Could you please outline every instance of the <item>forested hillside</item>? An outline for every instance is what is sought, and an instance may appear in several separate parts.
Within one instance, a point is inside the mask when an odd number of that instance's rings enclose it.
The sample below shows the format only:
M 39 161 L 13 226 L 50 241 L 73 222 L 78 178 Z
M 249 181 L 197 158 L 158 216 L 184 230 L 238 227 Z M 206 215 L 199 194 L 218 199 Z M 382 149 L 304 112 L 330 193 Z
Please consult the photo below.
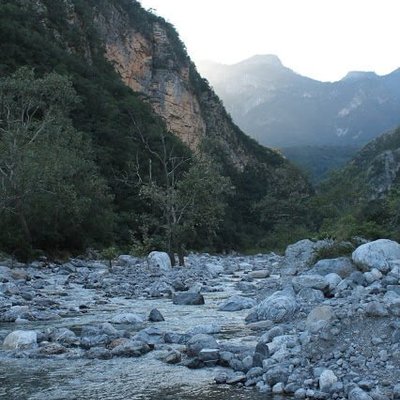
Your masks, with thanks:
M 137 251 L 163 248 L 168 250 L 205 248 L 222 250 L 241 249 L 252 246 L 275 246 L 297 237 L 296 228 L 288 234 L 286 227 L 298 221 L 299 231 L 303 231 L 307 222 L 302 207 L 311 192 L 310 186 L 297 170 L 276 152 L 261 146 L 244 134 L 233 124 L 217 97 L 197 72 L 174 28 L 161 18 L 145 11 L 137 1 L 47 0 L 3 0 L 0 5 L 0 50 L 1 132 L 0 243 L 2 250 L 26 257 L 35 249 L 49 252 L 82 251 L 88 247 L 102 248 L 116 246 Z M 180 114 L 171 104 L 170 92 L 183 94 L 174 104 L 187 104 Z M 136 46 L 149 46 L 150 52 L 144 59 L 136 57 Z M 166 83 L 154 93 L 149 89 Z M 153 81 L 144 79 L 143 72 L 152 77 Z M 135 63 L 125 63 L 132 56 Z

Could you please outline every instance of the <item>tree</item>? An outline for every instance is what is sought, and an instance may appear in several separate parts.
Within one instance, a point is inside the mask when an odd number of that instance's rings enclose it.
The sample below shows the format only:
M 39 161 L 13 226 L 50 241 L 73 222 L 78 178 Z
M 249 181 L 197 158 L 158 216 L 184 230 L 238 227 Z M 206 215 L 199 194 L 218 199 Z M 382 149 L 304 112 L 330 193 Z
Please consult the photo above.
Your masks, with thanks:
M 178 253 L 179 265 L 184 265 L 184 252 L 187 245 L 196 243 L 199 236 L 206 237 L 210 240 L 215 233 L 224 215 L 225 207 L 225 197 L 229 194 L 231 187 L 229 178 L 221 176 L 217 168 L 205 154 L 200 154 L 188 156 L 175 156 L 173 147 L 168 149 L 166 136 L 162 134 L 160 138 L 161 145 L 160 150 L 156 151 L 147 145 L 147 149 L 150 155 L 160 163 L 163 171 L 158 180 L 153 177 L 151 162 L 149 164 L 149 170 L 147 182 L 140 179 L 141 196 L 149 200 L 161 213 L 161 230 L 167 252 L 170 256 L 172 264 L 176 264 L 174 253 Z M 142 134 L 141 139 L 145 140 Z
M 69 79 L 53 73 L 36 79 L 32 70 L 21 68 L 11 76 L 0 79 L 0 203 L 2 242 L 16 250 L 23 248 L 29 249 L 33 246 L 56 247 L 80 247 L 84 245 L 85 233 L 98 231 L 97 239 L 103 235 L 113 221 L 110 209 L 110 201 L 105 184 L 99 176 L 92 158 L 90 143 L 83 135 L 75 130 L 68 116 L 78 99 Z M 15 237 L 8 241 L 4 232 L 12 233 Z

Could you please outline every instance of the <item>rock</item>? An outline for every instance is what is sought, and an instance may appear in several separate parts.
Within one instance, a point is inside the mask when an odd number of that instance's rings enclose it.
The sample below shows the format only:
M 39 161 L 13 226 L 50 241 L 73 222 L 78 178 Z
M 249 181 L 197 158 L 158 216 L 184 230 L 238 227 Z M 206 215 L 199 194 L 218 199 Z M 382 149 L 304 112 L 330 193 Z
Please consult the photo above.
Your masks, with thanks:
M 248 309 L 253 307 L 256 305 L 256 301 L 250 298 L 248 298 L 240 296 L 232 296 L 221 304 L 218 309 L 220 311 L 230 311 L 228 312 L 238 311 L 244 309 Z
M 186 334 L 182 334 L 175 332 L 166 332 L 163 336 L 164 341 L 165 343 L 176 344 L 185 344 L 190 340 L 190 336 Z
M 4 339 L 3 346 L 3 350 L 10 350 L 29 349 L 33 348 L 37 346 L 37 333 L 34 331 L 26 331 L 18 330 L 11 333 Z
M 15 280 L 30 280 L 31 278 L 27 271 L 23 269 L 19 268 L 15 268 L 11 270 L 11 277 Z
M 204 362 L 211 361 L 218 361 L 219 357 L 219 349 L 211 349 L 205 348 L 201 350 L 200 351 L 198 355 L 199 359 Z
M 330 273 L 325 276 L 326 283 L 327 281 L 329 291 L 333 291 L 339 284 L 342 280 L 342 279 L 338 274 L 334 273 Z
M 364 244 L 360 246 L 353 252 L 352 257 L 353 262 L 364 272 L 370 271 L 373 267 L 384 273 L 390 271 L 390 261 L 396 260 L 400 259 L 400 244 L 394 241 L 386 239 L 381 239 Z
M 395 400 L 399 400 L 400 398 L 400 384 L 396 384 L 393 389 L 393 399 Z
M 293 293 L 289 289 L 284 291 L 279 291 L 274 293 L 261 302 L 256 308 L 255 310 L 258 320 L 270 320 L 274 322 L 281 322 L 289 320 L 293 317 L 295 312 L 297 308 L 297 303 Z
M 204 297 L 199 293 L 188 292 L 184 292 L 182 293 L 176 293 L 173 297 L 173 304 L 180 305 L 201 305 L 205 304 L 204 299 Z
M 279 382 L 286 383 L 288 379 L 289 373 L 288 369 L 280 365 L 278 365 L 271 368 L 266 372 L 264 376 L 265 377 L 264 379 L 268 385 L 272 386 Z
M 372 317 L 383 317 L 388 315 L 389 314 L 387 309 L 385 305 L 377 301 L 372 301 L 367 304 L 365 308 L 366 315 Z
M 169 255 L 164 252 L 154 251 L 149 254 L 147 259 L 149 267 L 152 270 L 164 272 L 169 272 L 171 269 L 171 261 Z
M 292 283 L 295 290 L 297 292 L 304 288 L 308 289 L 312 289 L 323 290 L 328 287 L 328 284 L 324 277 L 320 275 L 314 274 L 316 275 L 303 275 L 297 276 L 292 279 Z
M 49 337 L 50 341 L 53 342 L 60 343 L 60 344 L 69 346 L 71 345 L 75 345 L 79 343 L 79 340 L 75 334 L 75 333 L 70 330 L 66 328 L 55 328 L 50 332 Z
M 206 269 L 211 276 L 215 278 L 216 277 L 224 272 L 224 268 L 222 265 L 216 264 L 207 263 L 205 266 Z
M 111 350 L 111 354 L 114 356 L 129 357 L 138 357 L 145 354 L 151 350 L 149 346 L 145 343 L 141 341 L 136 341 L 125 339 L 118 345 Z
M 163 360 L 168 364 L 176 364 L 180 362 L 181 362 L 181 360 L 182 356 L 180 352 L 176 350 L 172 350 L 167 353 Z
M 316 304 L 321 302 L 325 300 L 325 298 L 323 292 L 319 290 L 306 288 L 303 288 L 298 292 L 297 297 L 304 302 L 312 304 Z
M 322 329 L 331 321 L 336 317 L 331 306 L 318 306 L 311 311 L 308 316 L 306 322 L 306 327 L 310 332 L 315 333 Z
M 331 273 L 334 273 L 338 275 L 343 279 L 349 276 L 355 269 L 353 264 L 349 258 L 345 257 L 339 257 L 341 258 L 319 260 L 313 267 L 310 271 L 310 273 L 314 273 L 323 276 L 325 276 Z
M 247 381 L 246 380 L 246 376 L 244 373 L 240 372 L 235 372 L 234 374 L 230 375 L 228 379 L 226 381 L 227 384 L 232 384 L 232 385 Z
M 332 370 L 326 369 L 324 369 L 319 378 L 319 387 L 321 391 L 325 392 L 329 392 L 332 387 L 338 380 L 337 376 L 336 376 Z
M 119 264 L 120 264 L 124 266 L 132 266 L 136 265 L 139 261 L 139 259 L 130 255 L 120 255 L 118 258 Z
M 357 387 L 356 387 L 349 392 L 348 397 L 349 400 L 373 400 L 371 396 L 370 396 L 364 391 L 361 388 Z
M 148 320 L 151 322 L 161 322 L 166 320 L 164 318 L 160 311 L 156 308 L 153 308 L 155 309 L 152 309 L 149 315 Z
M 257 270 L 249 272 L 248 276 L 254 279 L 263 279 L 269 277 L 271 273 L 269 270 L 265 269 L 263 270 Z
M 229 376 L 227 372 L 219 371 L 214 378 L 216 384 L 222 384 L 226 383 L 229 378 Z
M 68 350 L 63 346 L 57 343 L 48 343 L 39 348 L 37 354 L 43 356 L 47 356 L 58 355 L 66 353 Z
M 262 342 L 260 342 L 256 345 L 253 357 L 253 367 L 262 367 L 263 365 L 263 360 L 269 357 L 269 350 L 268 345 Z
M 219 346 L 217 342 L 212 336 L 204 334 L 199 334 L 194 336 L 188 341 L 187 346 L 187 352 L 190 357 L 198 356 L 201 350 L 204 349 L 219 349 Z
M 272 388 L 272 393 L 277 394 L 282 394 L 284 391 L 284 384 L 281 382 L 274 384 Z
M 321 241 L 313 242 L 309 239 L 305 239 L 288 246 L 285 252 L 285 265 L 290 267 L 289 273 L 293 273 L 297 271 L 304 271 L 313 263 L 316 252 L 317 251 L 322 248 L 329 246 L 331 242 L 329 241 Z
M 99 359 L 106 360 L 111 359 L 113 355 L 112 354 L 109 350 L 102 347 L 93 347 L 87 351 L 86 356 L 87 358 L 92 359 Z
M 364 276 L 368 284 L 372 284 L 372 283 L 381 279 L 383 275 L 382 274 L 378 269 L 374 268 L 369 272 L 365 272 L 364 275 Z
M 144 319 L 143 316 L 137 314 L 131 313 L 120 313 L 122 314 L 118 314 L 112 318 L 111 322 L 117 324 L 127 324 L 140 326 L 144 323 Z

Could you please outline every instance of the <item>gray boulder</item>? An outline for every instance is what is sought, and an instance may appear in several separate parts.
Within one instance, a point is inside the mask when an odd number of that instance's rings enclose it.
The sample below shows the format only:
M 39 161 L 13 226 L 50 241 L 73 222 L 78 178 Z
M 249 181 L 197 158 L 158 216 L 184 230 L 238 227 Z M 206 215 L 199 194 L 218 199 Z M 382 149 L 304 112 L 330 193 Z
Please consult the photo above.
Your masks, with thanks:
M 164 252 L 154 251 L 149 254 L 147 259 L 149 267 L 152 270 L 164 272 L 169 272 L 171 269 L 171 261 L 169 255 Z
M 336 376 L 332 370 L 326 369 L 324 370 L 323 370 L 319 378 L 319 386 L 321 391 L 325 392 L 329 392 L 333 385 L 335 385 L 338 380 L 337 376 Z
M 339 257 L 341 258 L 319 260 L 313 267 L 310 272 L 324 276 L 331 273 L 337 273 L 341 278 L 345 278 L 349 276 L 355 269 L 353 264 L 349 258 L 345 257 Z
M 11 333 L 4 339 L 3 346 L 3 350 L 10 350 L 29 349 L 37 347 L 37 333 L 34 331 L 26 331 L 18 330 Z
M 370 271 L 371 269 L 375 268 L 382 272 L 388 272 L 391 268 L 391 261 L 400 259 L 400 244 L 394 241 L 387 239 L 381 239 L 364 244 L 360 246 L 353 252 L 352 257 L 353 262 L 364 272 Z
M 245 297 L 239 296 L 232 296 L 221 304 L 218 309 L 220 311 L 227 311 L 231 312 L 238 311 L 244 309 L 248 309 L 253 307 L 256 305 L 256 301 L 253 299 Z
M 304 288 L 309 289 L 323 290 L 328 287 L 328 282 L 320 275 L 314 274 L 316 275 L 303 275 L 297 276 L 292 279 L 292 283 L 295 290 L 297 292 Z
M 148 319 L 151 322 L 161 322 L 165 320 L 163 316 L 160 311 L 156 308 L 155 308 L 150 311 L 150 313 Z
M 180 305 L 201 305 L 205 304 L 204 297 L 199 293 L 187 292 L 183 292 L 185 293 L 178 293 L 174 294 L 173 299 L 173 304 Z
M 192 357 L 198 356 L 201 350 L 206 349 L 219 349 L 219 346 L 217 342 L 212 336 L 204 334 L 197 334 L 190 339 L 187 344 L 187 354 Z
M 143 316 L 133 313 L 120 313 L 122 314 L 118 314 L 112 318 L 111 322 L 117 324 L 128 324 L 141 326 L 144 322 L 144 320 Z
M 284 264 L 289 267 L 289 273 L 294 273 L 297 271 L 303 271 L 309 268 L 313 262 L 316 252 L 320 249 L 328 246 L 332 243 L 329 241 L 320 241 L 314 242 L 308 239 L 305 239 L 288 246 L 285 252 L 285 259 Z
M 309 314 L 306 321 L 306 327 L 310 332 L 315 333 L 322 329 L 330 323 L 335 317 L 334 311 L 333 311 L 332 307 L 328 306 L 318 306 L 313 309 Z
M 258 320 L 270 320 L 274 322 L 281 322 L 289 320 L 293 317 L 297 309 L 297 304 L 296 299 L 293 292 L 289 290 L 282 290 L 274 293 L 261 302 L 256 308 L 255 312 L 257 316 Z

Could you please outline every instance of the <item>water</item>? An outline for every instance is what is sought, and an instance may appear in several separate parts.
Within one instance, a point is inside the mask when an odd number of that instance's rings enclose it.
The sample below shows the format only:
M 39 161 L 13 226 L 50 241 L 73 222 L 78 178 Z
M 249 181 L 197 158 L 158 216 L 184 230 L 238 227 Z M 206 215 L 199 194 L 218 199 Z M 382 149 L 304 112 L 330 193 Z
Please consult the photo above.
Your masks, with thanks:
M 111 360 L 62 359 L 55 357 L 46 359 L 10 358 L 0 352 L 0 399 L 9 400 L 59 400 L 63 399 L 86 400 L 144 400 L 173 399 L 185 400 L 272 399 L 268 395 L 259 393 L 252 389 L 238 388 L 214 385 L 213 378 L 217 368 L 192 370 L 182 366 L 172 366 L 157 360 L 157 350 L 139 358 L 115 358 Z M 246 328 L 243 322 L 248 310 L 230 313 L 216 312 L 217 305 L 224 299 L 236 293 L 233 280 L 225 277 L 224 291 L 205 294 L 205 306 L 176 306 L 168 299 L 144 300 L 129 300 L 115 297 L 109 304 L 99 304 L 83 316 L 73 316 L 45 323 L 31 323 L 23 327 L 16 328 L 15 324 L 0 324 L 0 341 L 11 331 L 17 329 L 44 329 L 51 326 L 74 327 L 85 324 L 108 321 L 118 312 L 130 311 L 147 315 L 152 308 L 158 308 L 167 321 L 150 324 L 166 331 L 175 331 L 184 332 L 194 326 L 213 323 L 222 326 L 222 332 L 215 337 L 221 342 L 228 340 L 235 343 L 256 344 L 256 336 Z M 83 299 L 88 302 L 93 302 L 96 297 L 96 291 L 82 291 L 77 286 L 70 299 L 71 305 L 77 304 Z

